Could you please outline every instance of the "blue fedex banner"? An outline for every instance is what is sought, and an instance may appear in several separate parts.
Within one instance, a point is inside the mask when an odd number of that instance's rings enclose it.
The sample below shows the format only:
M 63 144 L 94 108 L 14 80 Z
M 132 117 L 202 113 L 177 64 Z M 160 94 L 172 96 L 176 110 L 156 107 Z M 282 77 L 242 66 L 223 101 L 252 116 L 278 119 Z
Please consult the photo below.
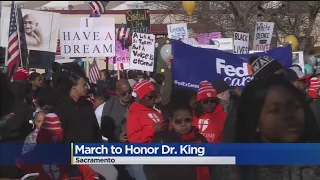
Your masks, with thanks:
M 192 88 L 196 89 L 199 88 L 199 83 L 204 80 L 207 80 L 211 82 L 222 79 L 231 85 L 239 87 L 244 87 L 246 83 L 250 81 L 252 77 L 248 75 L 247 63 L 250 57 L 254 55 L 256 56 L 267 55 L 272 57 L 279 61 L 286 68 L 292 66 L 292 55 L 291 46 L 275 48 L 266 52 L 262 52 L 251 54 L 234 54 L 218 50 L 212 49 L 208 49 L 193 47 L 184 43 L 180 41 L 172 40 L 172 53 L 174 57 L 174 60 L 172 64 L 172 69 L 174 84 L 180 86 Z
M 260 144 L 256 143 L 248 144 L 240 143 L 242 144 L 183 144 L 111 144 L 107 143 L 99 144 L 72 144 L 72 146 L 69 144 L 38 144 L 35 150 L 25 155 L 21 159 L 21 144 L 15 143 L 0 143 L 0 164 L 14 164 L 18 162 L 21 164 L 71 164 L 71 157 L 93 157 L 98 156 L 102 157 L 144 156 L 173 156 L 197 156 L 201 157 L 216 156 L 234 156 L 236 160 L 236 164 L 243 165 L 261 165 L 302 164 L 310 165 L 315 164 L 320 164 L 320 143 L 310 144 L 285 144 L 287 143 L 280 144 L 264 143 Z M 118 149 L 113 153 L 111 148 Z M 77 150 L 76 150 L 77 145 L 80 149 Z M 82 145 L 84 150 L 81 150 Z

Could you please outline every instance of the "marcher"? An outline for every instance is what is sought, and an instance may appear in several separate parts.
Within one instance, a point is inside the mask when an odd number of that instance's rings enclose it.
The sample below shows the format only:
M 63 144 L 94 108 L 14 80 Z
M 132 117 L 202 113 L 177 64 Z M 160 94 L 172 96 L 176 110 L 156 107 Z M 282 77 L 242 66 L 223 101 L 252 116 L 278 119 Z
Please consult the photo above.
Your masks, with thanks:
M 226 117 L 226 113 L 223 111 L 223 107 L 221 103 L 219 103 L 216 92 L 213 88 L 210 82 L 206 81 L 203 81 L 200 83 L 200 87 L 197 94 L 197 104 L 194 113 L 195 116 L 193 120 L 193 124 L 194 126 L 199 128 L 199 132 L 207 139 L 209 143 L 216 143 L 221 141 L 224 123 Z
M 158 95 L 154 86 L 152 82 L 146 81 L 142 81 L 135 84 L 133 88 L 134 92 L 137 94 L 138 102 L 134 102 L 130 107 L 129 112 L 127 119 L 127 131 L 128 141 L 131 143 L 147 143 L 151 142 L 156 132 L 160 132 L 166 129 L 167 125 L 163 120 L 161 114 L 153 109 L 156 99 Z
M 134 101 L 131 94 L 132 90 L 127 80 L 123 79 L 120 79 L 120 80 L 116 82 L 116 91 L 117 97 L 112 97 L 104 104 L 103 109 L 101 116 L 101 128 L 104 136 L 108 138 L 109 142 L 121 142 L 126 140 L 127 139 L 124 135 L 125 131 L 121 133 L 121 123 L 127 110 L 132 102 Z
M 60 91 L 63 96 L 61 101 L 57 107 L 57 113 L 61 121 L 64 134 L 63 137 L 65 142 L 88 142 L 101 142 L 101 134 L 100 129 L 95 116 L 93 108 L 90 102 L 86 98 L 85 88 L 86 82 L 83 77 L 72 72 L 63 71 L 57 81 L 55 88 L 60 89 Z
M 36 103 L 37 95 L 39 91 L 40 88 L 43 87 L 43 79 L 41 75 L 42 74 L 36 73 L 38 72 L 34 72 L 30 74 L 29 79 L 31 83 L 31 90 L 29 96 L 30 99 L 35 103 Z
M 187 104 L 179 104 L 179 102 L 175 102 L 174 105 L 170 106 L 171 112 L 170 117 L 173 127 L 170 131 L 166 131 L 157 133 L 156 134 L 152 142 L 157 143 L 206 143 L 208 142 L 204 136 L 200 134 L 198 128 L 192 126 L 193 116 L 193 111 L 191 107 Z M 156 166 L 144 166 L 144 171 L 146 174 L 148 180 L 154 180 L 152 179 L 163 180 L 169 179 L 176 180 L 206 180 L 210 179 L 209 168 L 204 166 L 198 166 L 198 167 L 190 165 L 187 166 L 183 165 L 178 165 L 172 166 L 166 165 L 164 166 L 158 165 Z
M 32 150 L 33 150 L 37 143 L 36 141 L 39 130 L 42 123 L 46 114 L 47 113 L 43 111 L 39 111 L 35 113 L 34 117 L 34 121 L 33 121 L 35 128 L 35 130 L 28 135 L 24 143 L 22 151 L 22 154 L 24 154 Z
M 242 93 L 236 121 L 236 126 L 233 143 L 294 143 L 298 142 L 303 143 L 318 143 L 320 140 L 320 131 L 316 121 L 312 113 L 310 113 L 310 108 L 304 99 L 304 94 L 297 89 L 288 81 L 281 76 L 277 75 L 266 79 L 254 80 L 247 85 Z M 309 179 L 317 179 L 320 177 L 316 172 L 320 169 L 316 166 L 304 169 L 302 165 L 293 165 L 291 166 L 216 166 L 215 170 L 213 174 L 212 180 L 232 180 L 236 179 L 247 180 L 269 180 L 296 179 L 300 180 Z M 303 168 L 303 173 L 301 172 Z

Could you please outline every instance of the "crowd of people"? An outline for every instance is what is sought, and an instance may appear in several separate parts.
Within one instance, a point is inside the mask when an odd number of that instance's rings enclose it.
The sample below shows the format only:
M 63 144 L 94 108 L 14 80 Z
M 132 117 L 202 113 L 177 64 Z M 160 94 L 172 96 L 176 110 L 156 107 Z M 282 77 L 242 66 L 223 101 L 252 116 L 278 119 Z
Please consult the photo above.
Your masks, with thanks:
M 71 165 L 56 165 L 49 168 L 44 165 L 26 165 L 21 162 L 30 157 L 37 158 L 40 154 L 36 144 L 45 143 L 78 143 L 82 142 L 91 143 L 109 142 L 114 143 L 295 143 L 320 143 L 320 98 L 319 94 L 320 84 L 320 74 L 315 72 L 306 75 L 300 66 L 296 65 L 286 69 L 276 60 L 263 56 L 259 57 L 255 56 L 250 58 L 249 65 L 262 58 L 268 62 L 259 69 L 252 69 L 254 79 L 243 89 L 231 86 L 222 79 L 210 82 L 203 79 L 198 90 L 175 87 L 172 80 L 171 63 L 175 57 L 170 56 L 168 62 L 168 70 L 161 74 L 146 73 L 132 70 L 117 73 L 106 70 L 101 71 L 100 79 L 95 84 L 89 83 L 85 74 L 77 64 L 66 65 L 54 63 L 53 67 L 52 80 L 44 80 L 44 76 L 36 72 L 30 73 L 22 69 L 14 73 L 11 81 L 6 74 L 1 73 L 1 112 L 0 133 L 1 143 L 10 142 L 21 142 L 21 152 L 9 154 L 15 159 L 16 165 L 1 165 L 0 169 L 2 178 L 20 178 L 25 174 L 37 172 L 40 180 L 55 179 L 110 179 L 111 173 L 116 180 L 271 180 L 311 180 L 320 179 L 320 168 L 316 166 L 301 165 L 285 166 L 237 166 L 217 165 L 213 166 L 171 165 L 123 165 L 107 166 Z M 46 154 L 50 155 L 49 148 Z

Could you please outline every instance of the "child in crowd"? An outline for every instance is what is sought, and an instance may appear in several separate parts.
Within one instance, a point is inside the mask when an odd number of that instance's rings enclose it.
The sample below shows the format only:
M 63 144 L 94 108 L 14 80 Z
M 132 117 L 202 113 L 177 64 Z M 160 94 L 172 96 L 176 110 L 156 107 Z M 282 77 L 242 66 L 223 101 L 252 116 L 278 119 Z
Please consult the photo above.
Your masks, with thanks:
M 155 143 L 208 143 L 205 137 L 199 133 L 198 129 L 192 126 L 193 116 L 193 111 L 190 105 L 184 104 L 175 104 L 170 106 L 171 111 L 170 116 L 171 122 L 173 127 L 171 130 L 157 133 L 154 138 L 152 142 Z M 144 166 L 144 170 L 148 180 L 155 180 L 153 179 L 162 180 L 210 180 L 210 172 L 208 167 L 202 166 L 178 165 L 170 166 L 166 165 L 164 166 L 158 165 L 160 166 Z
M 24 154 L 32 150 L 33 150 L 37 143 L 37 141 L 36 141 L 39 130 L 46 114 L 47 113 L 43 111 L 39 111 L 35 113 L 34 118 L 32 123 L 35 125 L 35 130 L 28 135 L 24 143 L 24 145 L 22 150 L 22 154 Z

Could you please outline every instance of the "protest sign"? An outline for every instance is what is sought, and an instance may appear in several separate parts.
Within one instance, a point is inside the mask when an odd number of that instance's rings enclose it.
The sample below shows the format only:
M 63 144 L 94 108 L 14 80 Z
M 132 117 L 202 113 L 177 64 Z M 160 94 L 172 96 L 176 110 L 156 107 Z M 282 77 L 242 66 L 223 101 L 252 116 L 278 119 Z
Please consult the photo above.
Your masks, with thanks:
M 296 52 L 292 52 L 292 65 L 296 64 L 300 66 L 304 72 L 304 63 L 305 65 L 304 60 L 304 58 L 303 51 L 300 51 Z
M 60 20 L 60 41 L 61 55 L 67 57 L 111 57 L 115 56 L 115 22 L 114 18 L 106 17 L 95 18 L 93 17 L 80 18 L 76 17 L 65 17 Z
M 217 39 L 211 39 L 210 42 L 211 45 L 214 45 L 215 48 L 213 49 L 217 49 L 223 51 L 233 51 L 233 39 L 231 38 L 221 38 Z
M 154 68 L 154 62 L 155 64 L 154 57 L 155 41 L 155 37 L 153 34 L 149 34 L 139 33 L 134 32 L 132 36 L 132 42 L 130 58 L 130 69 L 146 71 L 148 71 L 152 72 Z
M 234 32 L 234 54 L 248 54 L 249 52 L 249 33 L 238 32 Z
M 188 30 L 187 28 L 187 24 L 185 23 L 181 23 L 183 24 L 169 24 L 167 25 L 168 33 L 168 38 L 178 40 L 182 38 L 182 39 L 189 38 Z
M 270 49 L 270 47 L 273 31 L 274 27 L 274 23 L 272 22 L 256 22 L 255 31 L 255 33 L 253 39 L 253 50 L 262 51 L 266 51 Z
M 133 32 L 144 33 L 150 33 L 151 31 L 150 21 L 150 17 L 149 10 L 147 9 L 134 9 L 130 10 L 127 10 L 126 15 L 127 28 L 131 28 L 132 33 Z
M 59 27 L 58 27 L 60 15 L 59 13 L 46 12 L 26 9 L 22 9 L 22 13 L 24 24 L 24 28 L 27 46 L 28 50 L 44 51 L 49 52 L 56 52 L 57 42 L 57 36 Z M 10 13 L 11 7 L 2 7 L 1 18 L 1 47 L 8 47 L 9 27 L 10 17 Z
M 253 78 L 249 75 L 248 66 L 248 61 L 250 57 L 254 55 L 259 56 L 264 55 L 268 55 L 280 61 L 281 64 L 286 68 L 291 66 L 292 60 L 291 47 L 282 47 L 273 49 L 266 52 L 257 53 L 253 54 L 234 54 L 221 51 L 213 49 L 197 48 L 190 46 L 179 41 L 172 41 L 172 53 L 174 57 L 174 61 L 172 61 L 172 69 L 174 84 L 178 86 L 188 87 L 195 89 L 199 88 L 199 83 L 204 80 L 208 80 L 210 82 L 217 80 L 222 80 L 226 81 L 230 85 L 239 87 L 243 87 Z M 197 61 L 200 59 L 202 61 Z
M 196 38 L 198 42 L 198 44 L 204 44 L 208 45 L 210 44 L 210 40 L 213 39 L 217 39 L 222 37 L 221 32 L 211 32 L 213 33 L 199 34 L 201 35 L 192 36 L 192 38 Z
M 61 63 L 67 63 L 72 62 L 75 60 L 73 59 L 69 59 L 71 58 L 64 57 L 60 55 L 55 55 L 55 62 L 59 63 L 63 64 Z
M 233 42 L 232 38 L 226 38 L 216 39 L 210 40 L 213 42 L 211 42 L 212 44 L 211 45 L 207 44 L 199 44 L 197 40 L 194 38 L 186 38 L 188 39 L 183 39 L 182 42 L 191 46 L 196 47 L 210 49 L 216 49 L 224 51 L 229 51 L 233 50 L 233 45 L 232 47 Z
M 125 47 L 123 47 L 123 45 L 120 41 L 116 41 L 116 56 L 114 57 L 109 58 L 109 64 L 125 63 L 129 63 L 129 50 Z

